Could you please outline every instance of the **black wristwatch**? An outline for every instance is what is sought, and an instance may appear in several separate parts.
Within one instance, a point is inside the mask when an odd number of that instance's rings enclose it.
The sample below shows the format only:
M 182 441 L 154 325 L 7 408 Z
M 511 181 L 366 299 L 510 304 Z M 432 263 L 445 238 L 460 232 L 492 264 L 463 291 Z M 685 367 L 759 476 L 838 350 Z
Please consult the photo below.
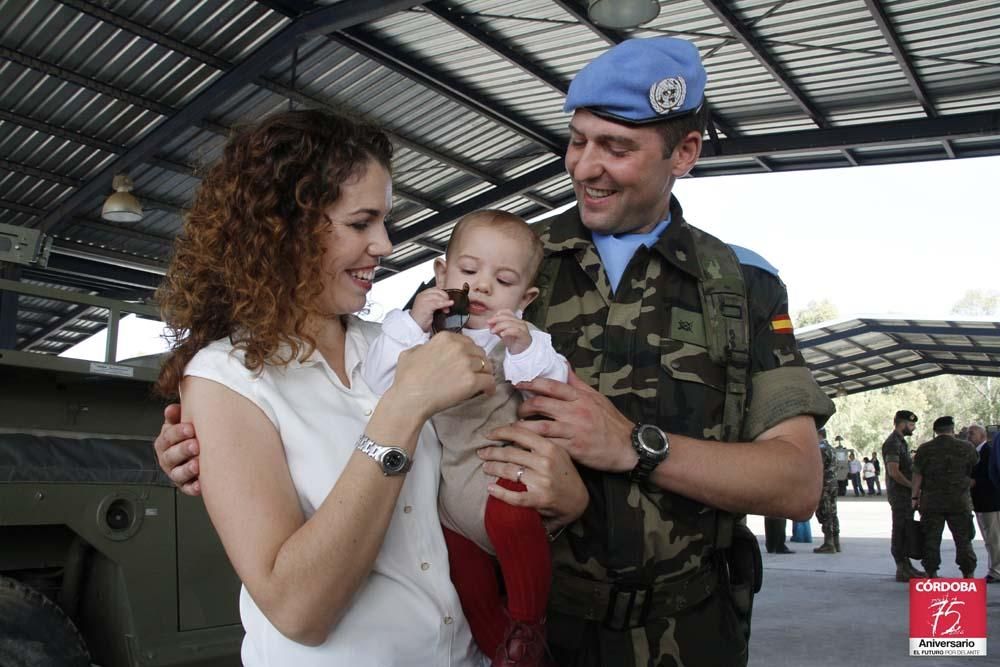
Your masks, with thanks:
M 632 432 L 632 445 L 638 455 L 638 461 L 636 466 L 629 474 L 629 479 L 634 482 L 646 482 L 654 469 L 661 463 L 666 460 L 669 454 L 669 440 L 666 434 L 657 426 L 650 424 L 637 424 Z
M 389 476 L 402 475 L 409 471 L 412 461 L 406 450 L 398 447 L 380 445 L 362 433 L 356 444 L 356 448 L 363 452 L 379 464 L 384 475 Z

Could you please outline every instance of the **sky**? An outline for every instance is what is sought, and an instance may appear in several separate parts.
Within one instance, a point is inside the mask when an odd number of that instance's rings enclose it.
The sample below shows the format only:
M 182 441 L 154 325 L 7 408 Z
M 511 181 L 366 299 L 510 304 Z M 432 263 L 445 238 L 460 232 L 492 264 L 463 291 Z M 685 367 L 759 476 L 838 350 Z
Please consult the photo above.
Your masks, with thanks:
M 1000 272 L 990 266 L 1000 248 L 1000 156 L 880 166 L 683 179 L 674 188 L 688 221 L 728 242 L 752 249 L 776 266 L 787 287 L 792 315 L 813 301 L 830 300 L 843 318 L 855 315 L 917 316 L 941 319 L 969 289 L 1000 291 Z M 429 263 L 377 283 L 372 291 L 369 319 L 381 320 L 385 313 L 404 304 L 418 284 L 433 275 Z M 166 350 L 158 324 L 129 317 L 122 320 L 118 359 Z M 98 334 L 62 355 L 103 360 L 104 334 Z

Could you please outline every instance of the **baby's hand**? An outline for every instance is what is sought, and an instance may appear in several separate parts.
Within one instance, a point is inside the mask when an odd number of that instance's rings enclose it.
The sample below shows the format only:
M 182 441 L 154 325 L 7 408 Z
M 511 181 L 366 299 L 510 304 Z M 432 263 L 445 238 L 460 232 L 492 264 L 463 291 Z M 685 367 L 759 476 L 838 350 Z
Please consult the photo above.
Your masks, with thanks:
M 486 322 L 490 325 L 490 331 L 501 338 L 504 342 L 508 352 L 512 354 L 518 354 L 528 349 L 532 341 L 529 328 L 526 322 L 520 319 L 510 310 L 500 310 Z
M 414 298 L 414 302 L 410 312 L 412 318 L 424 332 L 430 332 L 433 317 L 433 313 L 437 310 L 451 306 L 453 302 L 444 290 L 435 288 L 430 288 L 421 292 Z

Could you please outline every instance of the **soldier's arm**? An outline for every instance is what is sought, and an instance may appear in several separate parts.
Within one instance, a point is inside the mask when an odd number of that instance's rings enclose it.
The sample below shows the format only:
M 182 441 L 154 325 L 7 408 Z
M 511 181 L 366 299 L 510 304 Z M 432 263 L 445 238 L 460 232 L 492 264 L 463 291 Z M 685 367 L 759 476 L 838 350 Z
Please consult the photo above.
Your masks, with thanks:
M 892 462 L 887 462 L 886 465 L 887 474 L 898 483 L 906 487 L 911 487 L 911 481 L 904 476 L 899 467 L 899 463 L 894 461 Z
M 743 424 L 743 442 L 721 443 L 677 436 L 672 437 L 672 456 L 655 472 L 654 481 L 662 487 L 726 510 L 805 520 L 815 511 L 821 493 L 823 471 L 816 430 L 834 411 L 833 404 L 817 386 L 798 349 L 791 329 L 784 324 L 788 316 L 787 294 L 783 283 L 772 273 L 761 268 L 744 265 L 743 270 L 748 297 L 751 341 L 750 353 L 751 397 Z
M 183 493 L 193 496 L 200 496 L 199 465 L 199 444 L 196 438 L 193 424 L 181 421 L 181 410 L 179 404 L 172 404 L 167 406 L 164 412 L 164 422 L 154 444 L 154 448 L 159 466 Z
M 744 441 L 724 443 L 669 433 L 671 454 L 652 474 L 651 481 L 663 488 L 725 510 L 805 520 L 816 510 L 822 486 L 822 467 L 816 429 L 833 411 L 833 406 L 816 385 L 797 350 L 792 333 L 777 333 L 771 323 L 777 316 L 787 314 L 787 298 L 781 281 L 757 268 L 746 272 L 751 300 L 751 330 L 754 341 L 751 356 L 754 396 L 744 424 Z M 536 394 L 522 405 L 521 416 L 540 414 L 552 420 L 524 422 L 526 427 L 566 448 L 577 463 L 599 471 L 631 472 L 638 458 L 630 442 L 634 423 L 622 415 L 604 396 L 571 374 L 568 385 L 541 380 L 517 386 Z

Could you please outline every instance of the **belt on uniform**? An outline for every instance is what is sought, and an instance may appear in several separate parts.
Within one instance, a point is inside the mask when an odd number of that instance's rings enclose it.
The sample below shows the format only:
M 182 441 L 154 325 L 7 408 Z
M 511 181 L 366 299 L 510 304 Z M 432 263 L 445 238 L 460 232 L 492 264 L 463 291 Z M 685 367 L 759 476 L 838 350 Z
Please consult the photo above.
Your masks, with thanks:
M 643 627 L 648 618 L 658 619 L 671 616 L 708 598 L 719 584 L 719 573 L 710 566 L 680 581 L 657 582 L 649 586 L 620 584 L 596 581 L 564 573 L 554 573 L 550 598 L 549 608 L 557 612 L 585 620 L 601 622 L 609 630 L 622 630 Z

